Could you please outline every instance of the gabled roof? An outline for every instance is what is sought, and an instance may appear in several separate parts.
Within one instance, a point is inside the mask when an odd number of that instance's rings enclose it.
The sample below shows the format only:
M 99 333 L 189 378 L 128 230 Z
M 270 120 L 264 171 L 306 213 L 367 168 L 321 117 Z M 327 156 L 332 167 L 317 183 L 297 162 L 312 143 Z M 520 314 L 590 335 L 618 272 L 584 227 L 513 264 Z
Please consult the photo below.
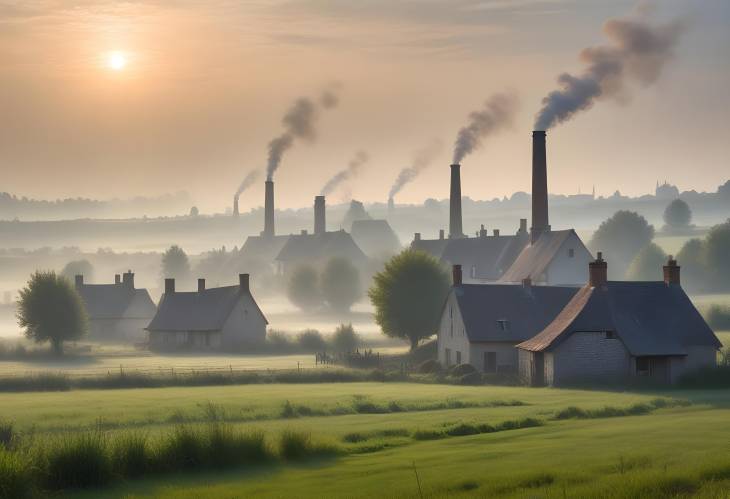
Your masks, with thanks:
M 499 279 L 512 263 L 527 242 L 527 238 L 523 236 L 498 236 L 489 236 L 469 238 L 450 239 L 441 256 L 441 260 L 450 264 L 473 265 L 477 266 L 477 278 L 493 280 Z M 470 269 L 464 268 L 465 273 Z
M 76 288 L 85 304 L 88 315 L 90 319 L 118 319 L 125 318 L 125 313 L 135 299 L 148 303 L 150 310 L 150 317 L 154 312 L 154 303 L 151 299 L 146 289 L 136 289 L 127 284 L 121 283 L 117 284 L 85 284 L 77 285 Z
M 361 219 L 353 221 L 351 231 L 352 237 L 356 244 L 367 254 L 371 256 L 386 252 L 393 253 L 398 252 L 401 246 L 399 239 L 387 221 L 382 219 L 370 220 Z
M 287 262 L 311 262 L 334 257 L 343 257 L 355 262 L 365 261 L 367 257 L 357 245 L 350 234 L 341 229 L 340 231 L 326 232 L 319 234 L 303 234 L 290 236 L 276 257 L 276 261 Z
M 449 240 L 444 238 L 445 239 L 439 239 L 429 240 L 421 239 L 412 241 L 411 245 L 411 249 L 425 252 L 437 259 L 441 259 L 443 253 L 447 245 Z
M 150 331 L 219 331 L 224 327 L 225 323 L 238 302 L 244 296 L 249 296 L 258 311 L 267 323 L 268 322 L 250 293 L 241 293 L 239 286 L 227 286 L 207 289 L 201 292 L 178 292 L 162 294 L 157 313 L 146 329 Z
M 572 236 L 582 243 L 573 229 L 568 230 L 552 231 L 543 232 L 536 242 L 525 246 L 510 268 L 500 277 L 500 282 L 510 282 L 517 283 L 528 277 L 537 282 L 555 258 L 563 244 Z M 586 252 L 589 251 L 583 246 Z
M 523 341 L 535 335 L 545 328 L 560 312 L 579 289 L 575 287 L 549 286 L 528 286 L 508 284 L 463 284 L 452 289 L 462 316 L 469 341 L 473 342 L 494 341 Z M 507 321 L 504 328 L 500 325 L 500 321 Z
M 258 235 L 260 236 L 249 236 L 244 243 L 240 250 L 240 256 L 245 259 L 262 259 L 268 261 L 272 261 L 274 257 L 278 254 L 291 236 L 287 235 L 267 236 Z
M 573 332 L 584 331 L 612 331 L 618 336 L 632 355 L 685 355 L 689 346 L 709 346 L 720 348 L 721 344 L 694 306 L 680 285 L 668 285 L 663 282 L 619 282 L 609 281 L 605 287 L 596 288 L 589 286 L 583 287 L 551 324 L 533 338 L 520 344 L 518 348 L 533 351 L 549 350 Z

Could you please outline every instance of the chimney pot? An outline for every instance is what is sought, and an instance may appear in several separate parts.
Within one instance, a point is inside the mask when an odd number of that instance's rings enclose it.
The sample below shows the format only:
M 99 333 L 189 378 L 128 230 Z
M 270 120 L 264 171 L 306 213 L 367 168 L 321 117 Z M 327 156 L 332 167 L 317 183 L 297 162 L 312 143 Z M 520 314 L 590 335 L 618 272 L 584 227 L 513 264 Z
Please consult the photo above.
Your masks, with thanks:
M 484 224 L 481 224 L 480 231 L 478 232 L 478 236 L 481 237 L 486 237 L 488 233 L 488 232 L 485 228 Z
M 121 283 L 121 275 L 119 274 L 115 274 L 115 284 L 117 284 L 117 285 Z
M 420 241 L 421 239 L 421 234 L 420 232 L 416 232 L 415 234 L 414 232 L 414 240 L 416 241 Z
M 522 233 L 526 233 L 527 231 L 527 219 L 523 218 L 521 219 L 520 220 L 520 225 L 519 232 Z
M 589 263 L 589 285 L 593 287 L 604 287 L 607 283 L 607 263 L 602 256 L 602 252 L 598 252 L 596 260 Z
M 457 287 L 462 285 L 462 266 L 457 264 L 452 266 L 452 270 L 453 286 Z
M 83 275 L 79 274 L 78 274 L 76 275 L 75 276 L 75 286 L 78 287 L 82 286 L 84 284 L 84 280 Z
M 462 226 L 462 202 L 461 195 L 460 172 L 460 164 L 452 164 L 451 167 L 450 204 L 450 215 L 449 238 L 461 238 L 464 236 Z
M 240 292 L 243 293 L 249 293 L 250 291 L 250 278 L 249 274 L 245 273 L 247 274 L 239 274 L 239 284 Z
M 522 283 L 523 287 L 527 288 L 532 286 L 532 282 L 531 277 L 528 276 L 522 280 Z
M 305 229 L 302 229 L 300 232 L 301 235 L 307 235 L 308 233 L 309 232 Z
M 667 264 L 663 268 L 664 282 L 668 285 L 680 285 L 680 267 L 677 262 L 672 255 L 669 255 Z
M 205 291 L 206 287 L 206 280 L 203 278 L 199 278 L 198 281 L 198 292 L 202 292 Z
M 173 278 L 166 278 L 165 281 L 165 294 L 174 294 L 175 292 L 175 279 Z

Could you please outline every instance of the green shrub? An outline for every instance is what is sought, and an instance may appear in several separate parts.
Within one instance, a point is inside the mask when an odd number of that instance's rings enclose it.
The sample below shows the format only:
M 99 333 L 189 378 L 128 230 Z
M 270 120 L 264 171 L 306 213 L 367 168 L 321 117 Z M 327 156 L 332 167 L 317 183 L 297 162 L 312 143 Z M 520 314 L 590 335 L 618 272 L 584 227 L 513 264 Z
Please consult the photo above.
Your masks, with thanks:
M 106 438 L 101 432 L 95 431 L 89 433 L 81 434 L 65 435 L 50 443 L 47 448 L 43 449 L 42 465 L 44 486 L 48 489 L 53 490 L 99 486 L 109 483 L 112 478 L 112 469 L 111 458 L 108 451 L 108 443 Z
M 0 499 L 20 499 L 33 496 L 31 471 L 27 461 L 24 456 L 16 452 L 7 451 L 0 448 Z
M 155 449 L 154 458 L 157 469 L 174 471 L 198 468 L 204 465 L 207 456 L 205 436 L 202 432 L 186 425 L 177 425 L 172 432 L 161 439 Z
M 59 374 L 44 373 L 30 376 L 16 376 L 0 378 L 0 391 L 5 392 L 49 391 L 66 391 L 71 389 L 71 384 L 67 375 Z
M 467 363 L 460 364 L 450 367 L 450 374 L 456 377 L 460 377 L 465 375 L 479 372 L 475 367 Z
M 318 331 L 313 329 L 309 329 L 300 333 L 297 338 L 298 345 L 301 350 L 310 353 L 318 353 L 325 352 L 327 348 L 326 341 L 322 334 Z
M 433 440 L 443 438 L 445 434 L 442 431 L 432 430 L 417 429 L 412 435 L 415 440 Z
M 712 329 L 717 330 L 730 330 L 730 306 L 725 306 L 714 304 L 709 307 L 705 313 L 705 318 Z
M 478 427 L 474 425 L 462 423 L 447 429 L 446 432 L 449 436 L 464 436 L 477 434 L 481 433 Z
M 420 364 L 417 368 L 417 372 L 423 374 L 430 374 L 437 373 L 442 371 L 442 366 L 437 360 L 433 359 L 428 359 Z
M 136 477 L 144 475 L 150 471 L 150 462 L 149 445 L 147 435 L 142 433 L 126 432 L 117 437 L 112 444 L 111 457 L 112 467 L 115 473 L 123 477 Z
M 15 439 L 15 435 L 13 423 L 9 421 L 4 421 L 0 420 L 0 449 L 10 449 L 13 444 Z
M 471 372 L 466 374 L 461 375 L 458 379 L 458 384 L 463 385 L 481 385 L 483 381 L 482 376 L 479 372 Z
M 379 406 L 370 400 L 366 397 L 359 395 L 355 395 L 352 404 L 353 409 L 356 413 L 365 414 L 378 414 L 391 412 L 385 407 Z
M 256 431 L 243 433 L 234 431 L 229 425 L 214 424 L 207 429 L 207 448 L 208 457 L 207 462 L 214 468 L 218 469 L 248 463 L 259 463 L 268 459 L 269 455 L 262 432 Z
M 319 441 L 314 441 L 310 433 L 296 430 L 286 430 L 280 435 L 279 448 L 279 456 L 286 460 L 300 460 L 309 457 L 326 457 L 335 455 L 339 453 L 340 449 L 333 444 Z
M 350 443 L 356 443 L 364 441 L 368 439 L 368 437 L 367 436 L 363 434 L 358 432 L 353 432 L 355 433 L 349 433 L 345 435 L 342 437 L 343 441 Z

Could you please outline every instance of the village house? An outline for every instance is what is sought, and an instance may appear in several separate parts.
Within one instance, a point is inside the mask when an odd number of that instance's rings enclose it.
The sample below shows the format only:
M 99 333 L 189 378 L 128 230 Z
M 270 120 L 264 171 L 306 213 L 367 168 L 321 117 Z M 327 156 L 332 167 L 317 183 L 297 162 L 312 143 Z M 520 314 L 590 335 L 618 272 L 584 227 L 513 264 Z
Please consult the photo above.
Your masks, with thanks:
M 588 284 L 579 290 L 561 312 L 539 334 L 517 345 L 519 352 L 519 367 L 521 378 L 535 386 L 556 386 L 580 382 L 621 382 L 635 378 L 647 379 L 660 383 L 673 383 L 686 371 L 716 365 L 716 355 L 721 343 L 696 309 L 680 285 L 680 268 L 671 256 L 664 268 L 664 280 L 656 282 L 616 282 L 607 280 L 607 265 L 599 252 L 597 259 L 590 263 Z
M 89 338 L 98 341 L 119 341 L 128 342 L 141 341 L 145 339 L 145 327 L 156 313 L 156 307 L 147 290 L 135 288 L 134 275 L 131 270 L 120 275 L 116 274 L 114 284 L 88 284 L 84 282 L 84 275 L 75 275 L 75 288 L 83 300 L 89 319 Z
M 550 323 L 577 292 L 578 287 L 535 286 L 527 279 L 520 285 L 506 284 L 469 284 L 463 282 L 461 265 L 453 265 L 453 285 L 442 310 L 440 325 L 437 335 L 438 361 L 445 366 L 468 363 L 486 373 L 505 372 L 518 373 L 518 354 L 515 345 L 536 335 Z
M 165 279 L 165 292 L 161 297 L 157 313 L 147 327 L 150 348 L 157 350 L 200 350 L 237 349 L 260 343 L 265 340 L 267 320 L 250 292 L 249 281 L 249 274 L 239 274 L 239 286 L 229 286 L 205 289 L 205 279 L 198 279 L 198 291 L 184 292 L 175 291 L 175 279 Z

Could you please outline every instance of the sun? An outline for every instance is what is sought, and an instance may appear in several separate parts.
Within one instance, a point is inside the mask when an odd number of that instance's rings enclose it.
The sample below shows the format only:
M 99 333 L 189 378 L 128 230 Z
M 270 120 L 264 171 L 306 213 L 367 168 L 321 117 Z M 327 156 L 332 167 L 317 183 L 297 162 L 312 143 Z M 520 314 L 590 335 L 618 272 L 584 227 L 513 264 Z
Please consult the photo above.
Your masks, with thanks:
M 121 51 L 111 51 L 106 56 L 106 64 L 108 68 L 114 71 L 120 71 L 124 69 L 127 65 L 128 61 L 128 55 Z

